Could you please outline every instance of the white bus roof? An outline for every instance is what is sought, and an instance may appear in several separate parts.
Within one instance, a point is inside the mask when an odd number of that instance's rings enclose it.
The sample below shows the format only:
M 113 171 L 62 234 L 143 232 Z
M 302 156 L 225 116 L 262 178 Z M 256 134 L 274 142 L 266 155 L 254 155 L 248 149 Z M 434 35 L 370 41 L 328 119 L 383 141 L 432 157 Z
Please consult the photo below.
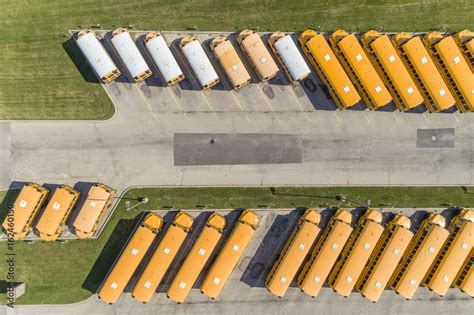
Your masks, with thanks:
M 105 49 L 99 41 L 93 32 L 88 32 L 81 36 L 76 39 L 76 43 L 82 52 L 85 56 L 89 63 L 100 79 L 104 78 L 106 75 L 118 69 Z
M 199 81 L 202 87 L 218 79 L 219 78 L 209 59 L 203 49 L 199 41 L 195 40 L 190 43 L 185 45 L 182 49 L 184 55 L 191 66 Z
M 305 61 L 303 57 L 296 46 L 290 35 L 286 35 L 275 42 L 274 46 L 280 55 L 294 80 L 299 80 L 305 77 L 311 72 Z
M 146 71 L 150 70 L 144 59 L 138 49 L 135 43 L 128 32 L 121 32 L 112 37 L 111 41 L 113 45 L 124 64 L 127 69 L 133 78 L 139 76 Z
M 153 60 L 166 81 L 168 82 L 182 75 L 183 75 L 182 71 L 164 39 L 163 36 L 157 36 L 146 42 L 146 46 Z

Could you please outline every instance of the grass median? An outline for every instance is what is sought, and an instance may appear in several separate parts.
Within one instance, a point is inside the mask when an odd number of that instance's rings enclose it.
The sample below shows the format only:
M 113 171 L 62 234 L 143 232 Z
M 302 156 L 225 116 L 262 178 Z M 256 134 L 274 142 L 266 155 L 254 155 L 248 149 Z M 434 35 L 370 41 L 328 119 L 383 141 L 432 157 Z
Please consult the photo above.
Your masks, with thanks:
M 211 209 L 256 207 L 283 208 L 312 207 L 343 207 L 352 208 L 363 206 L 368 198 L 374 207 L 436 208 L 473 206 L 474 187 L 368 187 L 318 188 L 314 187 L 300 188 L 156 188 L 134 189 L 126 193 L 120 202 L 100 237 L 94 240 L 76 240 L 63 243 L 57 242 L 50 243 L 38 241 L 31 244 L 24 242 L 15 242 L 16 263 L 15 268 L 16 281 L 26 282 L 26 294 L 16 302 L 20 304 L 61 304 L 77 302 L 86 299 L 96 291 L 144 210 L 164 209 L 203 208 Z M 0 268 L 0 297 L 3 304 L 6 285 L 6 263 L 1 263 Z M 127 212 L 125 208 L 125 201 L 130 201 L 132 205 L 145 196 L 150 201 L 145 205 L 141 205 Z M 5 192 L 0 192 L 2 203 L 2 211 L 6 211 L 7 204 L 14 198 L 5 199 Z M 0 243 L 0 251 L 3 262 L 6 250 L 6 243 Z M 339 201 L 337 196 L 346 196 L 346 202 Z
M 270 30 L 299 31 L 309 27 L 318 27 L 326 32 L 341 28 L 351 31 L 365 31 L 371 28 L 382 28 L 387 31 L 428 31 L 432 29 L 456 31 L 465 28 L 474 29 L 474 7 L 470 1 L 406 1 L 361 1 L 357 0 L 329 1 L 292 0 L 288 1 L 189 1 L 139 1 L 79 0 L 17 1 L 7 0 L 0 3 L 0 107 L 0 119 L 106 119 L 113 115 L 114 109 L 112 104 L 88 67 L 83 62 L 75 65 L 79 60 L 77 50 L 67 30 L 101 25 L 105 30 L 123 26 L 132 26 L 136 29 L 147 30 L 210 30 L 233 31 L 250 28 L 266 31 Z

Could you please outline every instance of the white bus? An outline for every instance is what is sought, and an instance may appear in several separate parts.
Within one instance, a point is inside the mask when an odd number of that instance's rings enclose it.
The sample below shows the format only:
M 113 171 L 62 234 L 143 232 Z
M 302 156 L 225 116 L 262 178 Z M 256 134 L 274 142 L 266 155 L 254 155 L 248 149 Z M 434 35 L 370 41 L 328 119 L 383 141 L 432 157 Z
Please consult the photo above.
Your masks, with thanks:
M 112 81 L 119 76 L 121 73 L 114 63 L 109 55 L 96 36 L 93 30 L 86 30 L 79 31 L 76 38 L 76 43 L 83 54 L 86 58 L 89 64 L 102 83 L 106 84 Z
M 270 36 L 269 40 L 269 44 L 272 50 L 282 65 L 287 75 L 292 83 L 305 79 L 311 72 L 302 55 L 299 51 L 296 45 L 290 35 L 286 35 L 282 32 L 275 32 Z
M 112 34 L 111 42 L 117 53 L 128 71 L 133 79 L 136 83 L 140 82 L 151 76 L 152 72 L 149 68 L 143 57 L 137 47 L 134 41 L 127 30 L 123 28 L 118 28 L 113 31 Z
M 151 32 L 146 35 L 145 40 L 145 45 L 152 58 L 158 69 L 169 86 L 173 85 L 180 82 L 185 78 L 183 73 L 176 60 L 171 52 L 169 47 L 162 35 L 158 32 Z
M 194 35 L 188 35 L 181 39 L 180 43 L 180 47 L 183 53 L 191 67 L 203 89 L 208 89 L 214 86 L 219 83 L 219 78 L 215 70 L 205 52 L 200 43 Z

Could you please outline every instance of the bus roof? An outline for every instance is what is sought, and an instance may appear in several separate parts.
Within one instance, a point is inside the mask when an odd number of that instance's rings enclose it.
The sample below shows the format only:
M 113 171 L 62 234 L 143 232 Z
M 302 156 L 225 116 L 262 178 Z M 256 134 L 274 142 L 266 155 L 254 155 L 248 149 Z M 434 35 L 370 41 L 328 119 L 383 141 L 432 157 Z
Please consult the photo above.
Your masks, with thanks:
M 258 225 L 259 221 L 259 216 L 253 211 L 249 209 L 247 209 L 240 215 L 239 220 L 240 221 L 248 225 L 254 229 L 256 229 Z
M 317 72 L 319 70 L 323 73 L 319 75 L 328 82 L 326 84 L 330 85 L 329 90 L 333 89 L 336 95 L 332 97 L 337 97 L 341 101 L 343 108 L 348 108 L 356 104 L 360 101 L 360 97 L 358 93 L 349 78 L 327 42 L 323 34 L 319 34 L 312 30 L 307 30 L 300 35 L 300 40 L 306 48 L 311 56 L 309 59 L 313 58 L 317 65 L 314 65 Z
M 225 227 L 225 218 L 216 213 L 213 213 L 204 227 L 199 237 L 194 244 L 180 268 L 177 274 L 173 280 L 167 292 L 167 296 L 177 303 L 183 303 L 190 291 L 217 245 L 222 235 L 222 229 L 217 229 L 214 224 L 217 223 L 217 226 L 222 227 L 222 219 Z
M 301 80 L 307 77 L 311 72 L 305 61 L 303 57 L 299 51 L 291 36 L 282 34 L 283 36 L 276 39 L 273 44 L 288 70 L 293 80 Z
M 361 294 L 373 302 L 377 302 L 384 290 L 390 278 L 412 238 L 413 234 L 410 230 L 406 228 L 405 218 L 409 220 L 408 218 L 402 215 L 397 215 L 389 224 L 386 228 L 381 238 L 378 242 L 376 247 L 372 253 L 368 263 L 365 267 L 360 278 L 357 282 L 356 287 Z
M 177 78 L 183 76 L 183 72 L 177 62 L 170 50 L 163 36 L 158 32 L 151 32 L 146 35 L 145 41 L 145 45 L 153 60 L 166 82 L 171 82 Z
M 255 234 L 255 229 L 258 222 L 258 216 L 253 212 L 249 210 L 245 210 L 241 215 L 228 239 L 212 265 L 201 286 L 202 293 L 211 298 L 217 298 L 221 292 L 240 260 L 245 251 Z
M 337 41 L 337 45 L 341 51 L 354 73 L 358 80 L 361 84 L 360 88 L 365 90 L 369 97 L 369 101 L 374 105 L 369 104 L 367 105 L 377 108 L 388 104 L 392 99 L 392 98 L 380 77 L 378 75 L 354 34 L 349 34 L 345 32 L 341 31 L 342 38 Z M 365 93 L 361 93 L 362 97 Z
M 411 299 L 416 291 L 437 255 L 441 249 L 444 242 L 449 237 L 449 232 L 441 226 L 437 225 L 437 213 L 435 217 L 430 217 L 423 222 L 415 235 L 396 270 L 393 274 L 389 285 L 398 293 L 407 299 Z
M 360 222 L 361 222 L 360 220 L 364 219 L 372 221 L 378 224 L 381 224 L 383 220 L 383 216 L 381 212 L 375 209 L 370 208 L 368 209 L 367 209 L 359 221 Z
M 146 266 L 144 270 L 132 291 L 132 295 L 134 298 L 143 302 L 149 302 L 162 280 L 183 243 L 193 222 L 193 218 L 188 214 L 184 212 L 179 212 L 175 217 L 172 223 L 162 238 L 158 246 Z
M 454 35 L 454 39 L 456 42 L 458 46 L 462 51 L 467 62 L 471 69 L 471 71 L 474 71 L 474 32 L 468 31 L 470 30 L 464 30 L 459 32 Z
M 115 64 L 105 49 L 96 36 L 95 32 L 91 30 L 82 30 L 77 34 L 76 42 L 78 46 L 84 55 L 94 71 L 98 77 L 102 80 L 113 73 L 117 72 L 116 77 L 120 74 Z
M 267 80 L 275 76 L 279 69 L 267 48 L 260 37 L 258 33 L 250 30 L 244 30 L 239 34 L 238 39 L 241 46 L 246 53 L 250 60 L 257 73 L 262 80 Z
M 106 277 L 98 293 L 99 297 L 110 304 L 115 303 L 118 299 L 143 258 L 150 247 L 163 223 L 162 218 L 158 215 L 150 212 L 139 224 L 132 234 L 123 250 L 119 255 L 113 266 Z
M 183 211 L 181 211 L 177 213 L 173 221 L 173 224 L 176 225 L 182 229 L 186 231 L 190 230 L 192 226 L 194 218 L 189 214 Z
M 368 209 L 374 211 L 368 212 L 359 220 L 358 224 L 352 233 L 341 254 L 341 258 L 337 262 L 328 279 L 329 285 L 337 292 L 344 296 L 349 296 L 353 289 L 356 282 L 375 247 L 376 244 L 385 229 L 380 223 L 382 218 L 380 212 L 373 209 Z
M 148 76 L 151 75 L 151 71 L 145 61 L 143 57 L 137 47 L 129 32 L 126 29 L 120 28 L 113 31 L 111 41 L 114 47 L 122 61 L 134 80 L 137 81 L 145 75 L 145 73 L 149 73 Z
M 386 34 L 381 34 L 376 31 L 368 31 L 363 37 L 363 41 L 367 39 L 367 45 L 368 49 L 372 50 L 381 68 L 379 72 L 380 76 L 386 81 L 388 87 L 392 87 L 397 90 L 392 92 L 394 99 L 400 103 L 400 107 L 404 109 L 411 109 L 420 105 L 423 101 L 422 96 L 414 82 L 389 38 Z
M 314 209 L 308 209 L 307 208 L 300 219 L 301 220 L 305 220 L 316 225 L 317 225 L 320 223 L 321 219 L 321 215 Z
M 297 272 L 304 261 L 313 244 L 320 232 L 320 229 L 317 224 L 319 223 L 320 215 L 317 211 L 308 209 L 300 219 L 279 255 L 277 261 L 273 264 L 272 268 L 267 277 L 265 284 L 268 290 L 273 294 L 280 297 L 284 296 L 288 288 L 295 277 Z
M 433 57 L 436 62 L 437 60 L 438 68 L 443 75 L 458 103 L 458 108 L 462 111 L 469 111 L 474 109 L 474 75 L 467 62 L 463 57 L 461 50 L 457 46 L 452 36 L 444 37 L 438 32 L 432 32 L 425 37 L 425 42 L 432 47 L 433 50 L 437 52 Z M 453 81 L 450 80 L 452 77 Z
M 40 233 L 40 237 L 45 240 L 54 240 L 59 236 L 60 230 L 65 225 L 65 219 L 68 217 L 79 197 L 80 193 L 68 186 L 62 185 L 55 190 L 53 194 L 36 225 L 36 230 Z
M 410 63 L 413 67 L 414 75 L 416 74 L 420 79 L 420 82 L 434 101 L 440 111 L 445 110 L 455 105 L 455 101 L 442 77 L 441 76 L 428 52 L 419 37 L 412 37 L 408 34 L 401 32 L 394 37 L 394 40 L 400 48 L 406 55 Z M 422 87 L 419 91 L 423 91 Z
M 338 220 L 349 225 L 350 225 L 352 220 L 352 216 L 350 212 L 344 209 L 338 209 L 331 219 L 334 220 Z
M 102 184 L 95 184 L 89 190 L 87 198 L 78 213 L 73 224 L 73 226 L 78 234 L 88 234 L 92 233 L 97 221 L 101 216 L 106 209 L 111 200 L 115 195 L 116 191 L 112 188 Z
M 213 83 L 214 82 L 220 80 L 215 70 L 201 45 L 199 41 L 195 37 L 186 36 L 181 41 L 182 45 L 181 48 L 185 56 L 197 78 L 199 82 L 203 87 Z
M 23 186 L 13 205 L 13 232 L 15 237 L 22 238 L 29 232 L 25 229 L 28 224 L 33 224 L 32 220 L 40 211 L 42 205 L 48 196 L 49 190 L 35 183 L 28 183 Z M 6 231 L 8 228 L 8 215 L 3 222 L 3 227 Z
M 250 82 L 250 76 L 242 61 L 237 53 L 230 40 L 227 39 L 223 36 L 217 36 L 211 43 L 211 48 L 214 54 L 219 61 L 227 76 L 231 82 L 233 87 L 240 87 Z
M 207 221 L 206 225 L 208 225 L 213 228 L 217 230 L 222 233 L 224 231 L 226 224 L 226 218 L 221 215 L 215 212 L 213 212 Z
M 298 277 L 297 282 L 301 290 L 307 294 L 313 297 L 317 296 L 322 286 L 329 274 L 352 231 L 350 224 L 351 219 L 347 220 L 351 215 L 347 210 L 340 209 L 331 219 L 315 246 L 311 254 L 311 258 L 306 263 Z
M 454 226 L 450 234 L 441 251 L 438 255 L 424 281 L 424 284 L 430 289 L 439 295 L 444 296 L 461 268 L 464 261 L 468 256 L 471 249 L 474 243 L 474 223 L 470 221 L 460 221 L 458 225 Z
M 474 298 L 474 270 L 473 266 L 474 262 L 474 248 L 472 248 L 470 253 L 468 257 L 464 263 L 454 282 L 454 286 L 458 288 L 465 293 Z

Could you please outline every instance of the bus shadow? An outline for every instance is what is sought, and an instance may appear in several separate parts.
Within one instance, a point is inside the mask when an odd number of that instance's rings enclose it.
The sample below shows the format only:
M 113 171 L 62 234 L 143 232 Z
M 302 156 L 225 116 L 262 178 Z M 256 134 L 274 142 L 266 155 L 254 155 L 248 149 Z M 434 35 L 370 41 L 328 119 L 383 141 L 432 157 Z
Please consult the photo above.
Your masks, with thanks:
M 285 215 L 277 215 L 276 214 L 271 226 L 259 246 L 239 280 L 252 287 L 265 287 L 265 279 L 273 264 L 276 260 L 284 245 L 297 223 L 303 213 L 303 209 L 296 209 Z M 272 212 L 270 215 L 274 215 Z
M 446 227 L 447 229 L 450 225 L 454 217 L 461 213 L 461 208 L 450 207 L 448 208 L 447 208 L 442 211 L 441 210 L 441 215 L 445 217 L 446 221 Z
M 85 81 L 89 83 L 93 83 L 100 84 L 99 80 L 90 66 L 88 62 L 80 50 L 75 41 L 74 37 L 74 33 L 69 39 L 62 43 L 62 47 L 70 59 Z
M 92 293 L 96 293 L 104 280 L 110 269 L 126 244 L 127 241 L 131 233 L 139 222 L 143 215 L 141 214 L 132 219 L 120 219 L 111 234 L 111 235 L 105 244 L 102 250 L 82 285 L 82 288 L 87 290 Z

